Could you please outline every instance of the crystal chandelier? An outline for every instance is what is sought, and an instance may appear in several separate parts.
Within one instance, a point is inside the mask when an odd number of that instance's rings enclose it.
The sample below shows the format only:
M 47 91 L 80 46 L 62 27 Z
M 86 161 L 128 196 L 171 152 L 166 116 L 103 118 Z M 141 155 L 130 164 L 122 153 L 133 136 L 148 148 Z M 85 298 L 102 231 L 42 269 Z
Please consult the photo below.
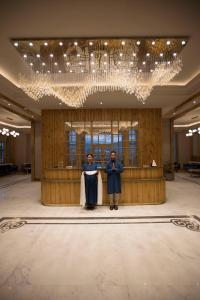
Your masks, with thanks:
M 166 38 L 150 39 L 146 38 L 140 39 L 129 38 L 127 39 L 62 39 L 62 41 L 53 39 L 45 40 L 12 40 L 13 43 L 30 69 L 30 75 L 19 74 L 19 81 L 21 89 L 32 98 L 37 101 L 44 96 L 54 96 L 69 106 L 74 107 L 81 107 L 89 95 L 97 92 L 112 91 L 122 91 L 128 94 L 135 94 L 138 100 L 144 103 L 155 86 L 163 86 L 170 82 L 182 69 L 182 61 L 180 53 L 183 47 L 186 45 L 187 39 L 178 38 L 164 39 Z
M 187 134 L 186 132 L 186 136 L 193 136 L 195 132 L 196 133 L 200 134 L 200 127 L 193 129 L 189 129 Z
M 4 129 L 0 129 L 0 133 L 1 135 L 10 136 L 16 137 L 19 136 L 19 133 L 14 130 L 12 130 L 12 131 L 7 128 L 2 128 Z

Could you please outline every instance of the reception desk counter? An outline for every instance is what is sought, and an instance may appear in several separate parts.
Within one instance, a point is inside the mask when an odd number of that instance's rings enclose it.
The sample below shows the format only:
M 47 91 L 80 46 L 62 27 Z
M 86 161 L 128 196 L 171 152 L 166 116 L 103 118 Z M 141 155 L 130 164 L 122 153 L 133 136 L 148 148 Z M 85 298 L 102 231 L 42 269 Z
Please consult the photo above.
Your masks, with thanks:
M 121 205 L 144 204 L 160 204 L 165 202 L 165 181 L 163 177 L 163 168 L 161 167 L 136 168 L 132 167 L 126 167 L 121 175 L 122 187 L 122 192 L 120 202 Z M 41 182 L 41 191 L 42 203 L 45 205 L 55 205 L 59 206 L 70 205 L 79 205 L 80 201 L 80 182 L 81 170 L 77 168 L 48 168 L 50 169 L 45 169 L 44 176 Z M 103 204 L 108 204 L 109 202 L 107 194 L 107 176 L 104 170 L 100 170 L 102 176 L 103 184 Z

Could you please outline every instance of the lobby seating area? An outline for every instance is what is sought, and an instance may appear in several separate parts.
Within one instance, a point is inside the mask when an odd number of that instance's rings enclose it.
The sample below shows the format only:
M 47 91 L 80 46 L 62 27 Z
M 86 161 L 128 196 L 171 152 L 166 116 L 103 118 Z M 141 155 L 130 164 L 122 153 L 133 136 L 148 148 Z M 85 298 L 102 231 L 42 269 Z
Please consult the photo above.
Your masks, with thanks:
M 0 164 L 0 176 L 3 176 L 12 174 L 17 172 L 18 170 L 18 166 L 12 163 L 6 163 L 4 164 Z
M 200 176 L 200 162 L 191 161 L 183 165 L 184 170 L 185 170 L 192 176 Z

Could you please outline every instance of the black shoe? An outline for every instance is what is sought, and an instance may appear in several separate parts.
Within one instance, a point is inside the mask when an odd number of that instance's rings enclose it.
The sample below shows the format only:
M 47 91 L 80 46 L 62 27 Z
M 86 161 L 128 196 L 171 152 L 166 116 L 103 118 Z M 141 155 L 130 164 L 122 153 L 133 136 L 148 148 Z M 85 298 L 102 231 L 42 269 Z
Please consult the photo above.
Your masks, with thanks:
M 114 207 L 115 210 L 118 210 L 118 206 L 116 204 Z
M 110 205 L 110 210 L 113 210 L 114 206 L 112 205 Z

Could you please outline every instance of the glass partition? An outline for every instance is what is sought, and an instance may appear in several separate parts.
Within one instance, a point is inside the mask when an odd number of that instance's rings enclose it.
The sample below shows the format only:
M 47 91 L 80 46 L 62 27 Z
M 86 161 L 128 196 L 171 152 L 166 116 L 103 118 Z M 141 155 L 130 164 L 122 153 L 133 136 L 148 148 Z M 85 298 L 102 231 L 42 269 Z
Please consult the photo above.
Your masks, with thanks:
M 94 121 L 90 122 L 65 122 L 66 133 L 66 162 L 67 166 L 81 167 L 82 163 L 86 160 L 86 155 L 93 152 L 95 161 L 99 167 L 103 168 L 109 159 L 111 150 L 115 150 L 117 154 L 117 158 L 126 166 L 137 166 L 137 140 L 138 132 L 137 134 L 138 122 L 136 121 Z

